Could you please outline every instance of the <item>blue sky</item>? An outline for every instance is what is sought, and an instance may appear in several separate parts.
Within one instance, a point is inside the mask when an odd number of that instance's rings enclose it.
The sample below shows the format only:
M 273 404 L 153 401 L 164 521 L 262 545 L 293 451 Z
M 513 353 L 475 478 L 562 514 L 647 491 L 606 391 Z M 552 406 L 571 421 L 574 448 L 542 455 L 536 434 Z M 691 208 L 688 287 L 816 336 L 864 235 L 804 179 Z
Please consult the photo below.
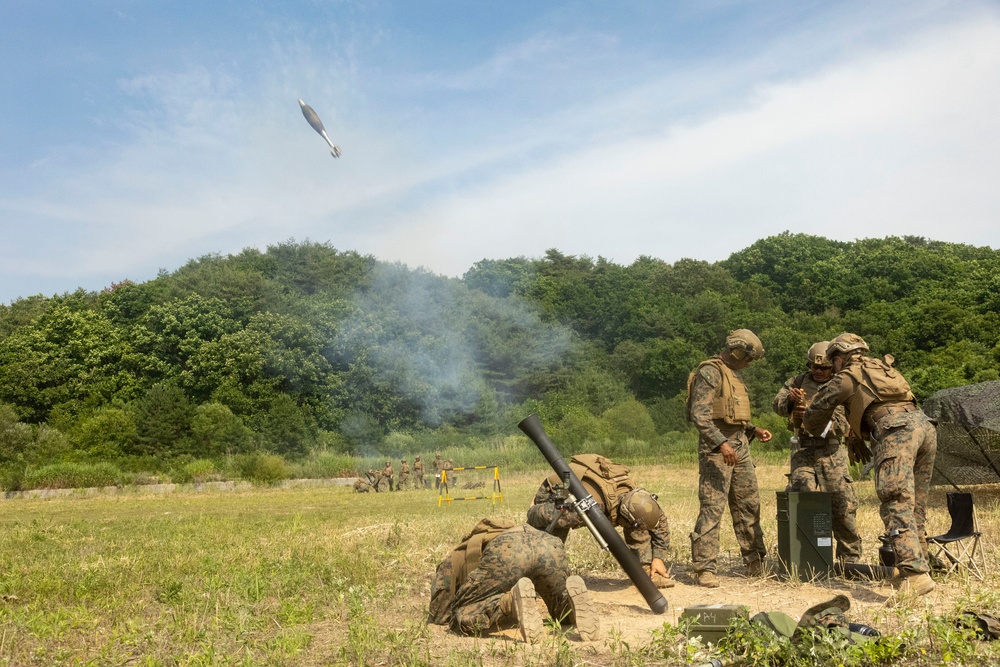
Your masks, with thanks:
M 547 248 L 629 263 L 639 256 L 719 260 L 760 238 L 788 230 L 840 239 L 907 235 L 1000 248 L 1000 4 L 993 2 L 545 2 L 194 2 L 5 0 L 0 12 L 0 304 L 28 295 L 99 289 L 124 278 L 142 282 L 200 256 L 306 238 L 449 275 L 460 275 L 479 259 L 542 255 Z M 298 111 L 298 97 L 315 107 L 344 156 L 335 160 Z

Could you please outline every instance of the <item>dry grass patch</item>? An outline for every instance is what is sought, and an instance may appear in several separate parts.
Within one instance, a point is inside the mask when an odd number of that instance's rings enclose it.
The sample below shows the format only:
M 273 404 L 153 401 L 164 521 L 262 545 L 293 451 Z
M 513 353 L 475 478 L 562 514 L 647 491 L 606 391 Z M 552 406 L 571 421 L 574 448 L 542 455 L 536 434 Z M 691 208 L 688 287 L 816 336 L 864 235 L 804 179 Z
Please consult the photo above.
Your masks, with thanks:
M 423 621 L 434 567 L 476 520 L 487 514 L 520 520 L 546 470 L 504 478 L 504 505 L 470 501 L 439 508 L 433 490 L 360 495 L 339 487 L 12 501 L 6 502 L 0 524 L 0 665 L 563 665 L 582 664 L 649 665 L 682 664 L 711 654 L 676 631 L 677 616 L 687 605 L 740 602 L 756 610 L 780 610 L 796 616 L 812 604 L 842 591 L 853 599 L 852 618 L 906 639 L 905 657 L 896 664 L 966 662 L 961 635 L 948 636 L 941 618 L 964 606 L 1000 610 L 992 536 L 1000 526 L 1000 490 L 975 489 L 980 525 L 986 536 L 991 575 L 985 584 L 955 576 L 942 581 L 928 600 L 889 607 L 887 587 L 837 580 L 806 583 L 744 578 L 731 526 L 723 526 L 722 588 L 710 591 L 696 587 L 683 570 L 691 552 L 688 537 L 697 513 L 697 466 L 635 466 L 638 481 L 659 495 L 670 517 L 677 587 L 665 592 L 671 609 L 655 617 L 609 555 L 599 551 L 586 533 L 575 531 L 568 544 L 572 565 L 594 591 L 608 631 L 601 642 L 582 642 L 573 634 L 553 633 L 541 646 L 525 646 L 511 630 L 480 639 L 460 637 Z M 784 487 L 784 466 L 759 465 L 762 493 L 763 527 L 770 552 L 776 551 L 775 491 Z M 881 525 L 871 482 L 861 482 L 859 522 L 867 560 L 875 562 Z M 945 532 L 948 522 L 943 489 L 934 489 L 929 520 L 932 532 Z M 978 665 L 1000 660 L 993 646 L 978 645 Z

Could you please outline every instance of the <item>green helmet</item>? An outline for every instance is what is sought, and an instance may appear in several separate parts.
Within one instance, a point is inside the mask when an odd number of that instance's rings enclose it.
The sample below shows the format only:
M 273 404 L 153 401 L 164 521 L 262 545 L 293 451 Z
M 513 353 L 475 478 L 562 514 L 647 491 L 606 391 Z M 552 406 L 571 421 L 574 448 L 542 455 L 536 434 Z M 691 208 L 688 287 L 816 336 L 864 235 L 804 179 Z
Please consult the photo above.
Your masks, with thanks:
M 739 329 L 731 332 L 726 339 L 726 349 L 738 359 L 742 360 L 748 358 L 752 361 L 763 358 L 765 353 L 764 348 L 759 338 L 753 332 L 748 329 Z
M 831 341 L 827 350 L 827 355 L 831 356 L 835 354 L 849 354 L 853 352 L 867 351 L 870 347 L 867 344 L 859 335 L 851 333 L 842 333 L 836 337 Z
M 818 366 L 830 366 L 831 364 L 827 352 L 830 342 L 828 341 L 821 341 L 812 345 L 807 352 L 807 364 L 809 367 Z
M 633 527 L 647 530 L 651 530 L 656 526 L 662 515 L 662 510 L 656 500 L 656 496 L 640 488 L 632 491 L 619 505 L 619 512 Z

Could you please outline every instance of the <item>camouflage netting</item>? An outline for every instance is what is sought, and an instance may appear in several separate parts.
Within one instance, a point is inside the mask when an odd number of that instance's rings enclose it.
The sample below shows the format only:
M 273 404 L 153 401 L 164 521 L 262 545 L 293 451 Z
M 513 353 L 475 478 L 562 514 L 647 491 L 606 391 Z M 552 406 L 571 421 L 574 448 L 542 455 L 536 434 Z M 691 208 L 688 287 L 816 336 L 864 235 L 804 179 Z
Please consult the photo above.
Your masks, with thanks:
M 1000 483 L 1000 381 L 993 381 L 942 390 L 932 395 L 921 405 L 927 415 L 938 422 L 938 445 L 933 484 L 952 484 L 957 486 L 973 484 Z

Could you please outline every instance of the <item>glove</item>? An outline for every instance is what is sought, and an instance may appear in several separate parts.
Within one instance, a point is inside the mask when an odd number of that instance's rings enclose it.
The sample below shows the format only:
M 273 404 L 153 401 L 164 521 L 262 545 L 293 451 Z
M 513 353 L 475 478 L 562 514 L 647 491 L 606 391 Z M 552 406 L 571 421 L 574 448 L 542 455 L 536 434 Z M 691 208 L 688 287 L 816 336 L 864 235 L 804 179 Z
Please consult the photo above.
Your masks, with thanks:
M 873 454 L 863 440 L 855 437 L 849 437 L 847 443 L 849 460 L 851 464 L 859 462 L 866 464 L 871 461 Z

